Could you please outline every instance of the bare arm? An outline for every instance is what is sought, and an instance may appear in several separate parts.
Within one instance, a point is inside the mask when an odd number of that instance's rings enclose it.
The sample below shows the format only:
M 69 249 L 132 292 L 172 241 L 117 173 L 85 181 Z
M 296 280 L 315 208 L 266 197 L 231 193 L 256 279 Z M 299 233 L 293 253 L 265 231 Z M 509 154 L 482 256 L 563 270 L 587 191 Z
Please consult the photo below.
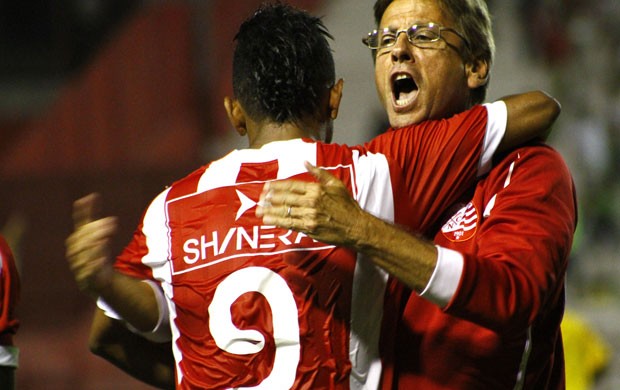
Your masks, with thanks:
M 66 256 L 79 288 L 95 298 L 102 298 L 109 305 L 126 321 L 138 330 L 147 331 L 154 329 L 158 322 L 159 315 L 158 303 L 151 287 L 140 280 L 126 276 L 114 270 L 109 252 L 110 241 L 117 228 L 117 220 L 112 217 L 94 219 L 95 210 L 98 206 L 98 196 L 93 194 L 74 202 L 74 216 L 75 230 L 66 241 Z
M 170 343 L 154 343 L 127 329 L 127 323 L 143 332 L 149 332 L 157 326 L 159 319 L 158 303 L 152 287 L 140 280 L 126 276 L 114 270 L 109 253 L 109 242 L 116 230 L 116 218 L 95 219 L 94 214 L 98 204 L 98 196 L 93 194 L 76 201 L 74 205 L 75 230 L 66 241 L 66 257 L 79 287 L 95 299 L 101 298 L 126 321 L 115 320 L 106 316 L 101 310 L 97 309 L 91 325 L 90 348 L 93 353 L 102 357 L 129 374 L 152 385 L 164 388 L 174 388 L 174 362 Z
M 537 139 L 546 140 L 551 130 L 551 126 L 560 114 L 561 107 L 558 101 L 544 92 L 540 91 L 534 91 L 520 94 L 507 96 L 502 98 L 507 108 L 507 125 L 504 137 L 498 148 L 498 152 L 503 152 L 514 148 L 526 142 Z
M 135 378 L 153 386 L 164 389 L 173 389 L 175 385 L 174 362 L 171 343 L 155 343 L 147 340 L 140 336 L 133 333 L 121 322 L 107 317 L 101 310 L 97 309 L 94 316 L 90 334 L 89 345 L 91 352 L 103 358 Z
M 421 291 L 427 286 L 437 262 L 437 250 L 432 242 L 418 237 L 403 229 L 381 220 L 362 210 L 348 192 L 341 182 L 319 169 L 309 167 L 310 171 L 319 179 L 319 183 L 287 181 L 269 183 L 263 194 L 265 198 L 257 210 L 257 215 L 262 216 L 265 224 L 278 226 L 303 232 L 315 239 L 332 244 L 348 246 L 373 257 L 374 262 L 417 291 Z M 507 109 L 506 131 L 498 149 L 499 153 L 531 140 L 546 137 L 549 133 L 549 128 L 560 113 L 560 104 L 544 92 L 536 91 L 503 97 Z M 292 215 L 287 215 L 290 206 Z

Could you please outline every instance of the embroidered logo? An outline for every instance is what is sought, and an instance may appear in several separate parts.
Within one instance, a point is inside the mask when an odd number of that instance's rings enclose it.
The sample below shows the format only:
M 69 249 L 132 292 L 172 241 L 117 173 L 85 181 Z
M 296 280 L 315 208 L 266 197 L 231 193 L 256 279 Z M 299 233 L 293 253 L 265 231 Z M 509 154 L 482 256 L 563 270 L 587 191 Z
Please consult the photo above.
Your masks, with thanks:
M 477 229 L 478 213 L 472 202 L 469 202 L 468 204 L 455 213 L 449 221 L 442 227 L 441 231 L 448 240 L 455 242 L 465 241 L 473 237 Z

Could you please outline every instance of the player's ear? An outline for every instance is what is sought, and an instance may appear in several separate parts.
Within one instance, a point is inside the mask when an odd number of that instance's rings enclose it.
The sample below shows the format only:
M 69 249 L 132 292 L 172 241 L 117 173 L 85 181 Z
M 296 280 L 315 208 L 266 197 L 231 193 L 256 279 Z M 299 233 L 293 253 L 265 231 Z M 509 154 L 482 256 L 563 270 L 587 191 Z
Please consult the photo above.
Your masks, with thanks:
M 241 136 L 245 136 L 247 133 L 246 120 L 245 113 L 238 100 L 226 96 L 224 99 L 224 106 L 227 113 L 228 118 L 231 124 L 235 129 Z
M 343 79 L 339 79 L 330 90 L 329 105 L 330 118 L 334 121 L 337 117 L 342 96 L 343 86 L 344 82 Z
M 471 89 L 476 89 L 479 87 L 486 85 L 489 79 L 489 71 L 490 71 L 487 60 L 482 59 L 475 59 L 465 65 L 468 87 Z

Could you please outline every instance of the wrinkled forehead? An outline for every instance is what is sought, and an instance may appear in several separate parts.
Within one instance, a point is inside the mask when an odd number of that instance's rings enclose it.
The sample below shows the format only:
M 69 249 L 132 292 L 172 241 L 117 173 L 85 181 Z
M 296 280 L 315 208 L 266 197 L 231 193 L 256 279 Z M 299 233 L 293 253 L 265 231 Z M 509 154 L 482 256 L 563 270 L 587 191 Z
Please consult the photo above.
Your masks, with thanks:
M 393 29 L 402 29 L 410 26 L 414 24 L 424 24 L 433 22 L 443 26 L 452 26 L 453 22 L 449 14 L 443 11 L 440 2 L 431 0 L 394 0 L 387 8 L 384 13 L 379 26 L 380 29 L 386 28 Z

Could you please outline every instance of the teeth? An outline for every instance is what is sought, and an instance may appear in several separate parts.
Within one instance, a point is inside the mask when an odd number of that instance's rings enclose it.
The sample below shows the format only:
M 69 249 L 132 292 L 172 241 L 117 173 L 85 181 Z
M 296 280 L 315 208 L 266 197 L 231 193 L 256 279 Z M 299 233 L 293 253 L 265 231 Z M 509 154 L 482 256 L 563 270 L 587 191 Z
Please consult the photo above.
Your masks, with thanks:
M 413 79 L 410 74 L 404 73 L 399 73 L 394 76 L 393 83 L 393 93 L 395 105 L 401 107 L 406 106 L 412 102 L 413 98 L 411 95 L 415 86 L 409 83 L 413 83 Z
M 404 106 L 410 103 L 412 99 L 408 98 L 400 98 L 402 99 L 397 99 L 395 102 L 397 106 Z

